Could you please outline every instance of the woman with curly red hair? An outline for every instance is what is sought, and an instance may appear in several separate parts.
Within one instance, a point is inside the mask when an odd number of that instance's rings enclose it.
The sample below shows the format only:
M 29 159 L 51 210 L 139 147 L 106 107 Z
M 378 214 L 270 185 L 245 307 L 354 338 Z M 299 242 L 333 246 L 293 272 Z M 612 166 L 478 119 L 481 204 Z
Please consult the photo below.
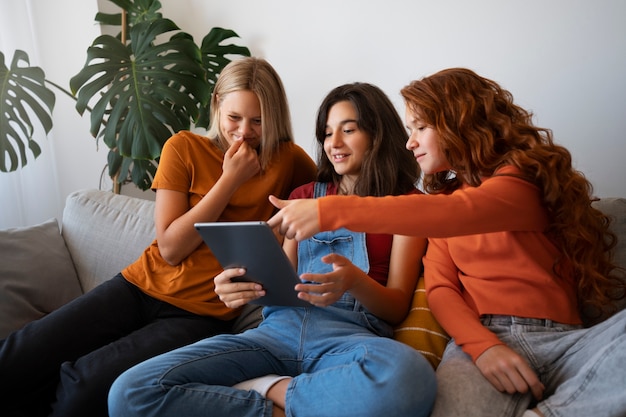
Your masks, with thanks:
M 609 257 L 617 239 L 609 230 L 609 218 L 592 206 L 592 186 L 584 176 L 573 168 L 569 151 L 552 140 L 551 131 L 533 125 L 532 113 L 515 104 L 511 94 L 496 83 L 462 67 L 442 71 L 409 84 L 401 92 L 406 104 L 406 121 L 410 134 L 407 145 L 422 169 L 424 195 L 382 197 L 331 196 L 313 200 L 272 200 L 281 210 L 269 223 L 290 238 L 303 239 L 317 232 L 342 227 L 369 233 L 402 233 L 430 238 L 424 261 L 426 286 L 430 308 L 451 338 L 437 372 L 438 390 L 433 416 L 625 416 L 626 398 L 622 391 L 626 381 L 626 310 L 619 311 L 616 300 L 624 298 L 625 284 L 624 273 Z M 371 213 L 385 213 L 381 221 L 372 221 Z

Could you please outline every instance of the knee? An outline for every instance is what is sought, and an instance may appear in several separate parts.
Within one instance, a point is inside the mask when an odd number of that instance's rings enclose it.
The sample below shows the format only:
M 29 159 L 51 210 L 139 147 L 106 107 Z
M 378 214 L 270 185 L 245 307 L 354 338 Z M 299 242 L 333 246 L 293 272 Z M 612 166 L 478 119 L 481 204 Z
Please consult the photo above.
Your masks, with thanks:
M 120 417 L 124 415 L 125 408 L 120 406 L 128 400 L 125 397 L 125 393 L 129 392 L 127 387 L 129 382 L 127 375 L 128 371 L 121 374 L 113 383 L 109 391 L 108 396 L 108 405 L 109 415 L 112 417 Z
M 81 367 L 78 363 L 66 362 L 61 365 L 60 372 L 60 377 L 56 392 L 56 401 L 53 405 L 53 409 L 52 416 L 61 416 L 65 417 L 89 415 L 94 417 L 99 416 L 107 417 L 106 400 L 107 394 L 111 381 L 105 376 L 96 372 L 91 372 L 91 368 Z
M 140 388 L 141 384 L 136 368 L 130 368 L 115 379 L 111 386 L 108 395 L 108 409 L 110 417 L 125 417 L 136 416 L 135 412 L 137 404 L 141 404 L 143 401 Z
M 435 372 L 429 362 L 419 352 L 408 346 L 402 345 L 388 352 L 387 358 L 378 373 L 380 379 L 374 388 L 376 392 L 373 398 L 387 398 L 381 411 L 385 415 L 409 415 L 417 417 L 428 416 L 434 404 L 437 388 Z
M 425 417 L 429 416 L 434 404 L 437 391 L 437 382 L 434 370 L 426 358 L 418 352 L 413 350 L 413 348 L 408 348 L 412 350 L 399 361 L 396 373 L 398 380 L 395 384 L 395 394 L 392 393 L 394 400 L 391 402 L 394 411 L 388 415 L 409 415 L 417 417 Z

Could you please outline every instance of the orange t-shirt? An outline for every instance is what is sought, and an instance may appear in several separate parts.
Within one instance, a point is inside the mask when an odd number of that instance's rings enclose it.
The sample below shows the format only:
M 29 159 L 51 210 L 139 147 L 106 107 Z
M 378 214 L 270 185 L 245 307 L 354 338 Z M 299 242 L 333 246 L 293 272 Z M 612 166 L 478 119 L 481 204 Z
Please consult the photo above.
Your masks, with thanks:
M 479 316 L 485 314 L 496 314 L 549 319 L 560 323 L 581 324 L 577 306 L 576 287 L 573 277 L 559 277 L 554 274 L 553 266 L 561 254 L 544 232 L 548 223 L 547 213 L 541 202 L 539 189 L 531 183 L 514 176 L 518 171 L 512 167 L 504 167 L 477 187 L 466 187 L 447 195 L 419 195 L 373 198 L 334 196 L 318 199 L 321 230 L 330 230 L 342 226 L 358 231 L 415 235 L 429 238 L 429 245 L 423 261 L 429 305 L 440 324 L 474 360 L 488 348 L 503 343 L 480 323 Z M 384 220 L 372 223 L 372 213 L 384 213 Z
M 214 292 L 213 278 L 222 271 L 222 267 L 204 243 L 178 265 L 172 266 L 162 259 L 156 239 L 143 253 L 138 260 L 124 269 L 121 274 L 129 281 L 151 296 L 196 314 L 226 319 L 234 318 L 239 312 L 225 306 Z M 294 188 L 314 180 L 316 175 L 316 165 L 303 149 L 291 142 L 281 143 L 280 148 L 264 172 L 255 176 L 243 184 L 233 195 L 217 221 L 268 220 L 276 209 L 268 202 L 268 195 L 272 194 L 286 199 Z M 195 206 L 208 192 L 222 174 L 223 152 L 208 138 L 186 131 L 181 131 L 170 138 L 163 148 L 158 169 L 152 185 L 152 189 L 167 189 L 188 193 L 190 207 Z

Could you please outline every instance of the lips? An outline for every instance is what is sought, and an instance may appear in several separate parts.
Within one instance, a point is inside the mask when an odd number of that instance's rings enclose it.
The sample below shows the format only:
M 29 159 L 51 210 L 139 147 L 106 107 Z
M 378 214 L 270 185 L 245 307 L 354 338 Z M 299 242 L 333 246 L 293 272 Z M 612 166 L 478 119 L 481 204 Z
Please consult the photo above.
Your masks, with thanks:
M 339 161 L 343 160 L 349 156 L 348 154 L 334 154 L 336 155 L 332 155 L 333 162 L 334 161 Z
M 239 139 L 244 141 L 246 143 L 251 147 L 256 149 L 259 145 L 260 144 L 260 140 L 256 137 L 239 137 Z

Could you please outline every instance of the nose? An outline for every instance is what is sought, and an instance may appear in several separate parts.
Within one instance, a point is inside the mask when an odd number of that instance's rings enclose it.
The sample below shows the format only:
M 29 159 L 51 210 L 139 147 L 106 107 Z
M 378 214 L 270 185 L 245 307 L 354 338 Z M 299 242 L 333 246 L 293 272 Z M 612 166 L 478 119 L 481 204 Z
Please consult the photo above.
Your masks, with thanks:
M 406 144 L 406 149 L 410 151 L 411 151 L 418 147 L 419 144 L 416 138 L 414 133 L 411 133 L 408 138 Z
M 337 132 L 333 132 L 331 135 L 326 138 L 327 143 L 333 148 L 340 147 L 342 143 L 341 137 L 340 136 Z
M 244 119 L 242 119 L 239 124 L 238 129 L 242 136 L 246 136 L 248 134 L 252 131 L 252 128 L 251 121 Z

